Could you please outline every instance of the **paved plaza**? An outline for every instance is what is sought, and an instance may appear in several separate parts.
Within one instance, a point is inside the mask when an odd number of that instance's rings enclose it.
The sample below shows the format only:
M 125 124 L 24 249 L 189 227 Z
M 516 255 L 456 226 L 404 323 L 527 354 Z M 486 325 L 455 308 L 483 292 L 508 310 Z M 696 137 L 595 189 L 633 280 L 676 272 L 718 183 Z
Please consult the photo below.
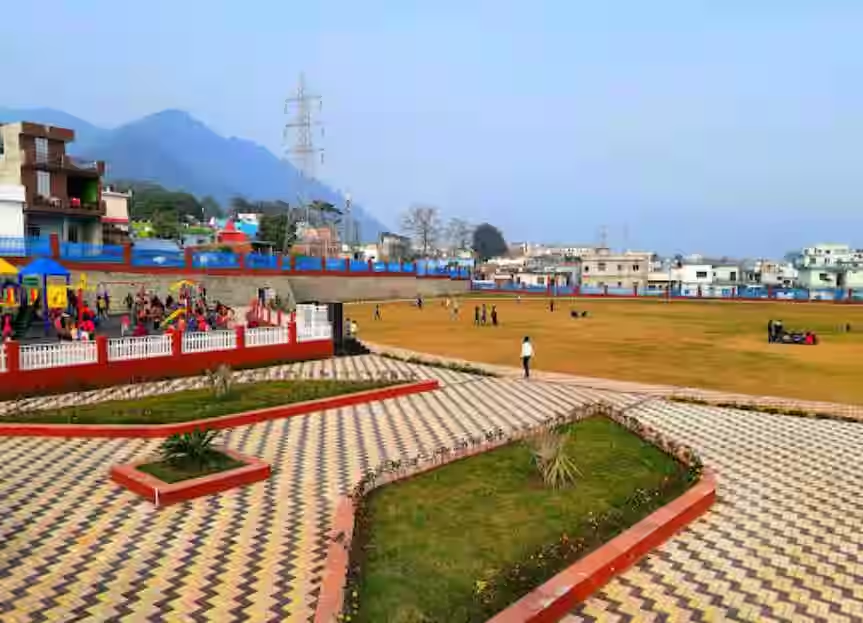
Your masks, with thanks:
M 632 409 L 628 412 L 695 448 L 719 476 L 719 499 L 711 512 L 571 613 L 569 621 L 863 620 L 863 565 L 860 560 L 863 518 L 863 428 L 860 424 L 772 415 L 669 402 L 639 392 L 588 388 L 557 378 L 531 380 L 479 377 L 372 356 L 295 365 L 301 375 L 368 376 L 391 370 L 442 381 L 439 391 L 237 428 L 223 435 L 225 445 L 273 463 L 270 481 L 158 510 L 107 480 L 110 465 L 152 456 L 159 440 L 84 440 L 0 438 L 0 622 L 123 621 L 308 621 L 312 615 L 326 555 L 326 537 L 337 496 L 345 492 L 360 473 L 384 460 L 428 451 L 491 428 L 510 429 L 600 398 Z

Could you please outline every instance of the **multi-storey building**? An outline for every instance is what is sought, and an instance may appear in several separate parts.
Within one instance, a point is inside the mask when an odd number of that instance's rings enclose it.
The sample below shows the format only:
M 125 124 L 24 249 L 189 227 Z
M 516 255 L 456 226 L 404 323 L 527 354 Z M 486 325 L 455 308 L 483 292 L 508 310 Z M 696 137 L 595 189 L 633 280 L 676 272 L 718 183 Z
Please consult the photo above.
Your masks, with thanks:
M 61 241 L 98 243 L 102 242 L 102 219 L 105 215 L 105 205 L 102 199 L 102 178 L 105 163 L 78 159 L 66 154 L 66 145 L 74 140 L 74 131 L 67 129 L 27 122 L 0 124 L 0 186 L 24 186 L 24 197 L 22 215 L 25 236 L 43 237 L 55 233 Z
M 653 253 L 647 252 L 628 251 L 621 253 L 614 253 L 608 248 L 602 247 L 593 250 L 593 252 L 585 254 L 580 258 L 581 264 L 581 284 L 585 286 L 602 286 L 631 288 L 635 286 L 642 288 L 646 287 Z
M 804 248 L 796 261 L 798 272 L 798 281 L 801 286 L 812 288 L 826 287 L 853 288 L 863 287 L 863 250 L 853 249 L 847 244 L 820 244 L 810 247 Z

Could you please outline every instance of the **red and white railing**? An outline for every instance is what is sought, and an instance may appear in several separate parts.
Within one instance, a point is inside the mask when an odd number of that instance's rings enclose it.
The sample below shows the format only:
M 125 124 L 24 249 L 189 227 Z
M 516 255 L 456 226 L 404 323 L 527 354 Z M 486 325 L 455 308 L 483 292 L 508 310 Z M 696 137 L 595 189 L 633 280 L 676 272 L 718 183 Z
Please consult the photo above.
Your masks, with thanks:
M 198 332 L 184 333 L 182 337 L 182 353 L 195 353 L 228 350 L 234 350 L 237 346 L 237 331 L 224 331 Z
M 97 344 L 92 341 L 87 342 L 62 342 L 47 344 L 24 345 L 20 347 L 19 362 L 20 370 L 35 370 L 92 364 L 97 363 L 98 359 Z
M 108 340 L 108 361 L 116 361 L 135 360 L 172 355 L 172 340 L 170 335 L 154 335 L 154 336 L 119 338 L 113 338 Z
M 285 344 L 289 342 L 289 332 L 287 326 L 277 326 L 273 327 L 265 327 L 251 328 L 246 330 L 246 347 L 269 346 L 279 344 Z

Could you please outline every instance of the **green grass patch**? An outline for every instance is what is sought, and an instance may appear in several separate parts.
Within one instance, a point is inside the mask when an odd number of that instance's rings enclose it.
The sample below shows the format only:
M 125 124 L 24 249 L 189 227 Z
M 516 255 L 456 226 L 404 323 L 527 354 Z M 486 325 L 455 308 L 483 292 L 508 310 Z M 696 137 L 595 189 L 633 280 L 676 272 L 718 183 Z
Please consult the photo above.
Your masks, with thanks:
M 174 483 L 235 469 L 246 464 L 218 451 L 210 451 L 205 464 L 189 460 L 171 462 L 163 460 L 138 466 L 137 470 L 153 476 L 166 483 Z
M 3 422 L 31 423 L 84 424 L 165 424 L 210 418 L 253 410 L 347 394 L 389 386 L 396 383 L 383 381 L 315 380 L 298 379 L 242 384 L 233 384 L 227 395 L 215 397 L 211 388 L 182 391 L 130 400 L 110 401 L 99 403 L 13 414 L 2 417 Z
M 681 494 L 689 486 L 686 467 L 607 418 L 595 417 L 569 425 L 569 449 L 583 475 L 575 486 L 556 490 L 544 486 L 531 460 L 530 449 L 520 442 L 447 465 L 424 474 L 373 490 L 361 506 L 351 562 L 359 564 L 360 574 L 350 589 L 347 606 L 356 622 L 436 621 L 461 622 L 484 621 L 591 550 Z

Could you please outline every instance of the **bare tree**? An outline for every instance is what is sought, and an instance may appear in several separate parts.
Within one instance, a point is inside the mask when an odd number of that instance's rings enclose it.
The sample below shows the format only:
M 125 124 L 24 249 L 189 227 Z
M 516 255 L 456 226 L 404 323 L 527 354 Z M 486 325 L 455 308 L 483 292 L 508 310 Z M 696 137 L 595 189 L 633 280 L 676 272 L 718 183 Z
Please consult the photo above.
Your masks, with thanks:
M 436 207 L 431 206 L 413 205 L 402 217 L 402 229 L 413 238 L 418 249 L 420 249 L 424 257 L 428 257 L 430 252 L 435 249 L 441 233 L 441 223 L 439 211 Z
M 457 218 L 451 218 L 448 223 L 446 229 L 446 239 L 454 251 L 462 251 L 471 249 L 473 234 L 475 227 L 463 219 Z

